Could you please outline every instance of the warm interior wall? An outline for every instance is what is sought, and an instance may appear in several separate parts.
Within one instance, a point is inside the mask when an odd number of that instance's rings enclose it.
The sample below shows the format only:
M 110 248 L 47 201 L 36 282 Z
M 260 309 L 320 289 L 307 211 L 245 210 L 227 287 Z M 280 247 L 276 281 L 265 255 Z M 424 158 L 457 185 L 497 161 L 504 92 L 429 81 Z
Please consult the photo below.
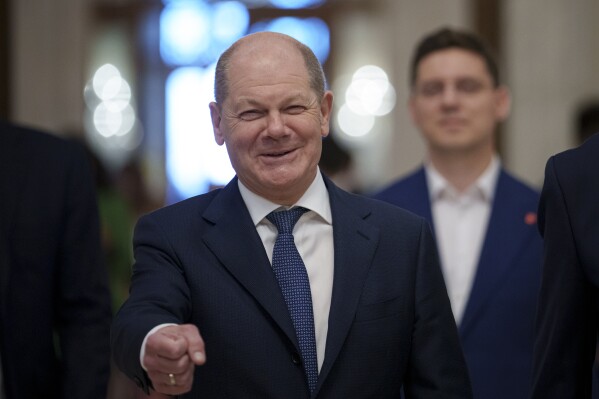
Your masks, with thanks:
M 595 0 L 574 0 L 566 2 L 559 0 L 532 0 L 526 1 L 510 0 L 505 2 L 505 26 L 503 27 L 507 66 L 507 78 L 513 94 L 512 113 L 506 125 L 505 147 L 507 164 L 524 179 L 537 186 L 542 185 L 545 162 L 550 155 L 576 145 L 574 120 L 579 104 L 589 98 L 599 96 L 599 28 L 596 21 L 599 16 L 599 3 Z
M 85 57 L 86 29 L 89 23 L 89 0 L 20 1 L 13 0 L 11 4 L 11 51 L 10 62 L 11 78 L 10 120 L 46 129 L 59 134 L 69 131 L 81 130 L 83 110 L 83 70 Z

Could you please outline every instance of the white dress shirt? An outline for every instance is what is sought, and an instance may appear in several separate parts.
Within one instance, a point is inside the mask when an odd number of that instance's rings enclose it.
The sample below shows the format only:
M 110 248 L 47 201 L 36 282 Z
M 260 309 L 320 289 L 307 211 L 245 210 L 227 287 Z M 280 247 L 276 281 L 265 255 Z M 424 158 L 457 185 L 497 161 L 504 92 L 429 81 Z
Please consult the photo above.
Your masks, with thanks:
M 435 233 L 441 260 L 442 268 L 449 297 L 456 324 L 460 324 L 470 293 L 478 265 L 480 255 L 490 216 L 495 188 L 500 169 L 500 163 L 496 155 L 485 171 L 472 185 L 461 193 L 447 181 L 433 166 L 430 162 L 425 165 L 425 169 L 430 197 Z
M 334 258 L 332 217 L 328 192 L 319 171 L 316 178 L 304 194 L 293 207 L 300 206 L 310 210 L 301 217 L 293 229 L 294 240 L 306 267 L 309 279 L 312 299 L 316 339 L 318 366 L 319 372 L 323 364 L 328 328 L 328 320 L 333 286 Z M 278 232 L 276 226 L 266 219 L 267 215 L 281 206 L 265 199 L 250 191 L 239 180 L 239 189 L 271 262 L 274 245 Z

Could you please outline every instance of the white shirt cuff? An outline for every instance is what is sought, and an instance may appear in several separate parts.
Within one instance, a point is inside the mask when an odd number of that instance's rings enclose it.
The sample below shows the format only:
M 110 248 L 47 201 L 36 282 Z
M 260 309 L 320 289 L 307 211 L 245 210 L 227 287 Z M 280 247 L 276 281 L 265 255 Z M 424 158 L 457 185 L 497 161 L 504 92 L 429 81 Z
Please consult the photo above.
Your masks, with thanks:
M 143 369 L 143 370 L 147 371 L 147 369 L 144 364 L 143 361 L 145 355 L 145 351 L 146 343 L 150 335 L 151 335 L 160 329 L 164 328 L 165 327 L 173 325 L 177 325 L 178 324 L 170 323 L 166 323 L 158 325 L 150 330 L 146 335 L 142 343 L 140 353 L 140 363 Z

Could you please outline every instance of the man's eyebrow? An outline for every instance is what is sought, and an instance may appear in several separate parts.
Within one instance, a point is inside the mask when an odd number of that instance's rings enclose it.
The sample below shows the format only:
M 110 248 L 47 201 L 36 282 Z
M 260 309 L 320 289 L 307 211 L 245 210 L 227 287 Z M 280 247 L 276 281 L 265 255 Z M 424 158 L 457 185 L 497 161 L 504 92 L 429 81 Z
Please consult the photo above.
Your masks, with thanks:
M 309 101 L 309 97 L 301 93 L 292 93 L 288 95 L 282 96 L 279 102 L 281 104 L 287 104 L 294 101 Z M 240 97 L 237 102 L 238 106 L 250 105 L 251 106 L 262 106 L 263 104 L 262 102 L 252 97 Z
M 259 101 L 251 97 L 240 97 L 237 102 L 237 104 L 241 104 L 258 105 L 260 104 Z

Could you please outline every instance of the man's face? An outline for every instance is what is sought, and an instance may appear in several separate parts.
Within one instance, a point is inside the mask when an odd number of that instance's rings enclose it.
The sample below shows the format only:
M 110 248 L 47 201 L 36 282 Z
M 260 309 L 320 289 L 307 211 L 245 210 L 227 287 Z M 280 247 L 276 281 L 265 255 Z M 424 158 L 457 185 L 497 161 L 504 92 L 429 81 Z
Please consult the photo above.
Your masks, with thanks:
M 239 178 L 251 191 L 274 202 L 289 205 L 295 203 L 313 181 L 321 154 L 322 140 L 329 132 L 329 118 L 332 102 L 332 93 L 326 92 L 321 102 L 310 87 L 308 73 L 300 53 L 287 42 L 276 38 L 270 41 L 268 37 L 262 41 L 246 43 L 233 54 L 227 75 L 229 94 L 222 104 L 211 103 L 210 107 L 216 143 L 225 144 L 232 164 Z
M 509 112 L 509 95 L 505 87 L 494 87 L 493 81 L 482 57 L 473 52 L 452 48 L 431 53 L 421 60 L 417 68 L 417 73 L 410 100 L 410 111 L 414 122 L 428 142 L 430 150 L 439 153 L 457 153 L 494 150 L 494 133 L 497 123 L 506 118 Z

